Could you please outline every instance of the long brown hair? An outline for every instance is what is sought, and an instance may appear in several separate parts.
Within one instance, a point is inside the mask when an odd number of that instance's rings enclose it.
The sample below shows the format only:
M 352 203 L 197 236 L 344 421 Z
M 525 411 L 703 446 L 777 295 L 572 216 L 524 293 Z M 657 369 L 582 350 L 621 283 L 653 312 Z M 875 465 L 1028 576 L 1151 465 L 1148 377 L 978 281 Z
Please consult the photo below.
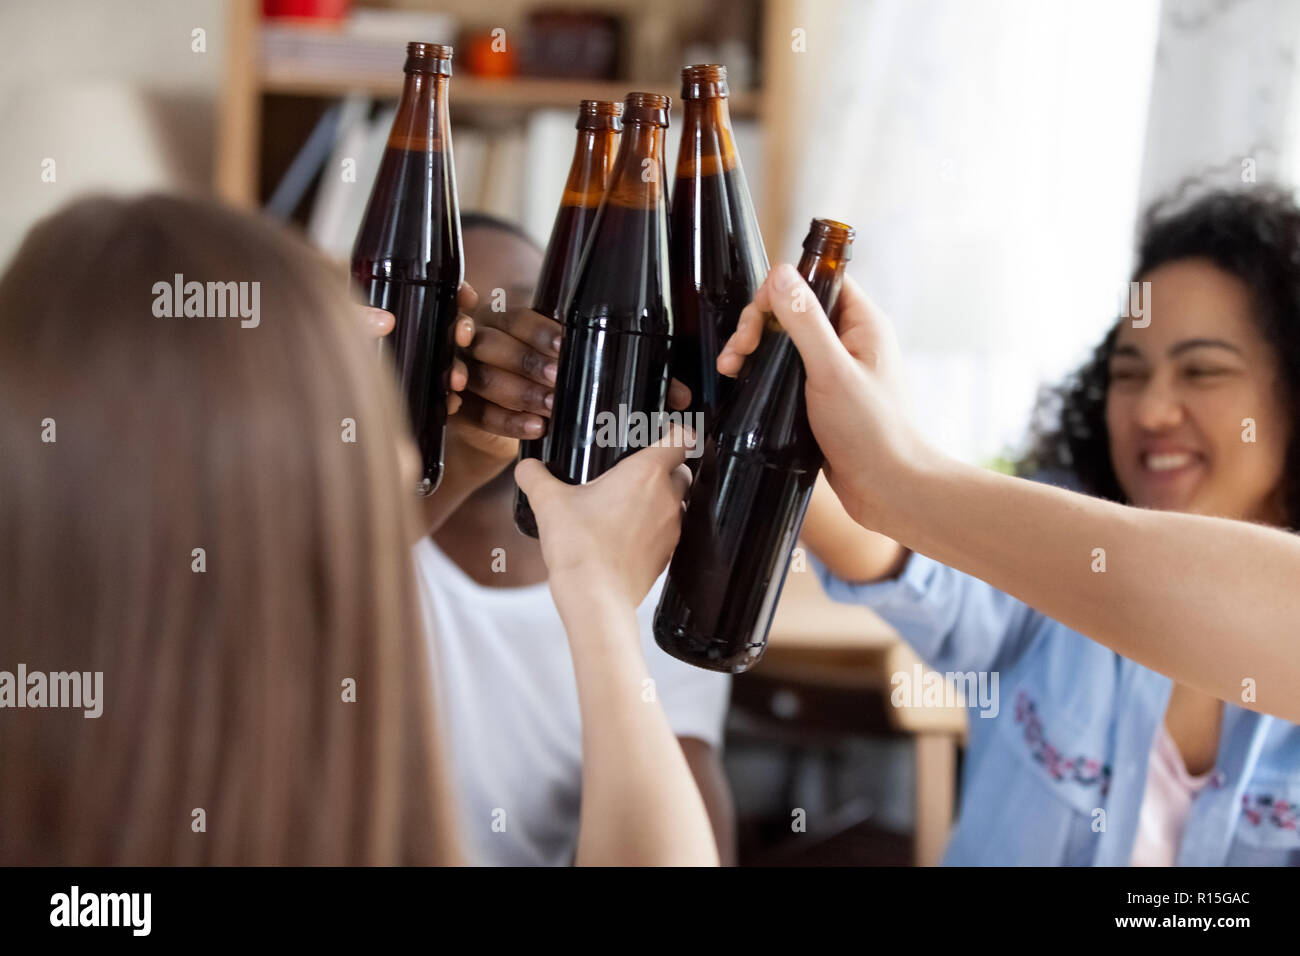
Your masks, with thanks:
M 365 864 L 458 862 L 433 708 L 430 652 L 423 634 L 409 546 L 415 539 L 414 508 L 399 466 L 400 406 L 347 302 L 345 279 L 290 234 L 250 216 L 191 199 L 79 200 L 33 229 L 0 282 L 0 671 L 103 672 L 103 716 L 88 719 L 80 709 L 0 710 L 0 864 Z M 260 317 L 158 317 L 156 283 L 172 284 L 182 281 L 260 283 Z

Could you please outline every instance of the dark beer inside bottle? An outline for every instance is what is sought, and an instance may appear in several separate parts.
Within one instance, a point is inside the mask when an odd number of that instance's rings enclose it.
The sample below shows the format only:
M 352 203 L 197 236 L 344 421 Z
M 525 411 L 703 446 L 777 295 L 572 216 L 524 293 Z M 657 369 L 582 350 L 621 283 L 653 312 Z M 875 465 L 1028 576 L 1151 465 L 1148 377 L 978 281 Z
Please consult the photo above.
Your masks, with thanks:
M 687 411 L 703 413 L 707 433 L 721 402 L 732 387 L 732 380 L 716 373 L 716 361 L 723 345 L 735 330 L 739 314 L 752 299 L 767 272 L 767 261 L 730 121 L 725 66 L 709 64 L 686 67 L 682 72 L 683 130 L 671 207 L 670 241 L 673 282 L 674 336 L 672 374 L 691 389 L 692 401 Z
M 623 103 L 614 101 L 583 100 L 576 126 L 579 132 L 574 157 L 539 275 L 539 283 L 533 306 L 534 310 L 562 321 L 562 309 L 576 279 L 584 244 L 604 194 L 611 173 L 622 124 Z
M 747 362 L 707 441 L 653 625 L 657 644 L 674 657 L 705 668 L 733 673 L 745 672 L 761 658 L 793 550 L 823 457 L 807 421 L 803 364 L 788 335 L 771 316 L 759 346 Z M 853 235 L 849 226 L 829 220 L 814 220 L 798 270 L 832 318 Z
M 533 310 L 564 322 L 563 309 L 571 294 L 586 241 L 589 236 L 611 172 L 620 131 L 623 106 L 621 102 L 583 100 L 580 106 L 577 124 L 578 134 L 574 157 L 541 267 Z M 516 487 L 514 510 L 516 527 L 524 534 L 537 538 L 536 520 L 525 495 Z M 521 440 L 519 458 L 545 458 L 546 438 Z
M 554 409 L 546 456 L 551 472 L 571 484 L 585 483 L 605 472 L 624 456 L 654 439 L 645 426 L 663 412 L 667 392 L 672 323 L 669 293 L 663 147 L 669 97 L 653 94 L 630 94 L 624 109 L 624 129 L 611 182 L 598 213 L 566 313 Z
M 422 460 L 422 471 L 416 491 L 421 495 L 431 494 L 441 482 L 447 394 L 453 356 L 458 292 L 463 273 L 459 219 L 447 111 L 447 85 L 451 70 L 451 47 L 416 42 L 409 45 L 404 90 L 353 254 L 352 271 L 368 304 L 394 313 L 396 328 L 379 346 L 394 363 Z

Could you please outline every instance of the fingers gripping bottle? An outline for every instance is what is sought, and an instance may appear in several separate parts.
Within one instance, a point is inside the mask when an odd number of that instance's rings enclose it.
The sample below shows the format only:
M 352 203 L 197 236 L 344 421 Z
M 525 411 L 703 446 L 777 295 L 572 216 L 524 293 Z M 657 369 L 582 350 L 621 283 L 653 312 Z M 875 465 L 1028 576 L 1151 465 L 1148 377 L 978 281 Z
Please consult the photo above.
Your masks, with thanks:
M 792 340 L 770 315 L 759 345 L 744 367 L 707 438 L 652 628 L 658 645 L 676 658 L 709 669 L 739 674 L 760 660 L 793 550 L 823 457 L 808 422 L 805 399 L 806 372 Z M 850 226 L 816 218 L 805 240 L 798 270 L 828 315 L 833 316 L 854 235 Z M 800 286 L 792 294 L 808 294 Z

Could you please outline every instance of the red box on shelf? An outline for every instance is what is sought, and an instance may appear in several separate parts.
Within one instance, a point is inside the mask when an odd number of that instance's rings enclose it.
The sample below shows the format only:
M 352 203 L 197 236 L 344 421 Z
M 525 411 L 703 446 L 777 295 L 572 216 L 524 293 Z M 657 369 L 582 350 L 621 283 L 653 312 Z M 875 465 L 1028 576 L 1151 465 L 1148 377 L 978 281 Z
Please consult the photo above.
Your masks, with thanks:
M 267 19 L 281 19 L 312 20 L 334 22 L 342 21 L 346 16 L 351 5 L 351 0 L 262 0 L 263 16 Z

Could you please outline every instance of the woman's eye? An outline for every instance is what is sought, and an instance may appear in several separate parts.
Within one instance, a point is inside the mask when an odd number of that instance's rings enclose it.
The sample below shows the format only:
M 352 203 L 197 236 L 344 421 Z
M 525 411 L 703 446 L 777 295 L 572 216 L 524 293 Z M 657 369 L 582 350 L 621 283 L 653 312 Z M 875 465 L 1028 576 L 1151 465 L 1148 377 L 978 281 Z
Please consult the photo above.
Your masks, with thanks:
M 1207 378 L 1223 374 L 1226 370 L 1218 367 L 1198 366 L 1187 367 L 1184 373 L 1188 378 Z
M 1110 371 L 1110 380 L 1113 382 L 1130 382 L 1139 380 L 1142 376 L 1142 372 L 1136 369 L 1128 368 L 1117 368 Z

